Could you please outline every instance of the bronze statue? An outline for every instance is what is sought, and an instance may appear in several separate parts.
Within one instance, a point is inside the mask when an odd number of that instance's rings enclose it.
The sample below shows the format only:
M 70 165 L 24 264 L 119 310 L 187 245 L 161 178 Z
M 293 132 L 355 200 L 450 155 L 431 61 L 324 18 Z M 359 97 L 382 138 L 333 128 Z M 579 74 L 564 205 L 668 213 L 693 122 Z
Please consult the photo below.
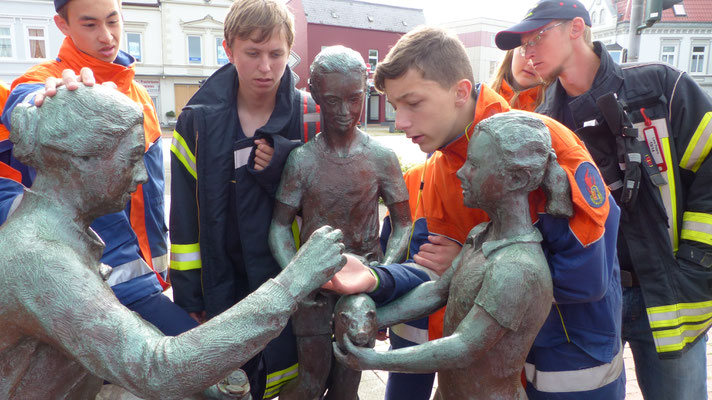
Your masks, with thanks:
M 286 163 L 277 193 L 269 240 L 274 257 L 284 267 L 297 251 L 291 228 L 293 219 L 301 212 L 300 242 L 304 242 L 314 230 L 323 225 L 330 225 L 343 230 L 346 251 L 360 256 L 368 262 L 393 263 L 405 255 L 411 226 L 408 195 L 397 158 L 393 152 L 377 143 L 357 127 L 363 107 L 366 87 L 366 66 L 360 54 L 342 46 L 333 46 L 325 49 L 317 55 L 311 67 L 310 90 L 315 101 L 321 107 L 322 131 L 315 139 L 292 151 Z M 298 379 L 284 386 L 279 398 L 313 400 L 323 394 L 332 358 L 330 321 L 334 302 L 333 297 L 316 294 L 301 305 L 293 318 L 299 361 Z M 391 214 L 393 233 L 390 238 L 384 256 L 379 243 L 379 225 L 378 202 L 380 196 Z
M 444 337 L 424 344 L 382 353 L 354 346 L 347 336 L 343 339 L 347 353 L 334 346 L 336 358 L 353 368 L 420 373 L 439 372 L 439 382 L 436 399 L 527 399 L 519 378 L 529 349 L 549 313 L 553 299 L 552 283 L 547 261 L 540 246 L 541 236 L 532 223 L 528 198 L 530 192 L 543 185 L 548 199 L 548 212 L 559 210 L 566 215 L 571 214 L 569 184 L 563 171 L 557 163 L 547 128 L 540 120 L 523 113 L 513 111 L 496 115 L 479 123 L 469 144 L 467 161 L 458 172 L 466 206 L 484 209 L 492 220 L 472 228 L 460 253 L 439 280 L 422 284 L 394 302 L 377 310 L 378 324 L 385 326 L 427 315 L 447 303 L 444 324 Z
M 83 87 L 71 92 L 61 88 L 39 108 L 25 104 L 18 105 L 12 115 L 12 139 L 16 158 L 38 170 L 32 189 L 27 189 L 17 209 L 0 229 L 0 399 L 93 399 L 105 379 L 123 387 L 140 397 L 161 399 L 199 397 L 219 381 L 256 354 L 283 329 L 298 302 L 325 282 L 345 261 L 339 231 L 326 227 L 317 231 L 283 271 L 241 302 L 210 321 L 177 337 L 165 337 L 154 327 L 121 305 L 105 281 L 111 269 L 99 261 L 104 244 L 88 226 L 98 216 L 123 209 L 131 193 L 145 178 L 143 117 L 142 110 L 128 98 L 116 91 L 102 86 Z M 222 391 L 231 392 L 230 384 L 221 386 Z

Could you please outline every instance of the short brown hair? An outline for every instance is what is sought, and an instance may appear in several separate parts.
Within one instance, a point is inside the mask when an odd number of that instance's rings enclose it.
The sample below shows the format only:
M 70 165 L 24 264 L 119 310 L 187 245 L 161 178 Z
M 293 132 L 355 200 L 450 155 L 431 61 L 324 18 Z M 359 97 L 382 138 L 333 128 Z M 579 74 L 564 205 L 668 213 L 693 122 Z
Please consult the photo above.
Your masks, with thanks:
M 440 28 L 424 26 L 416 29 L 402 36 L 390 51 L 383 61 L 378 64 L 374 78 L 374 84 L 379 91 L 383 92 L 386 80 L 399 78 L 413 68 L 421 73 L 424 79 L 435 81 L 444 88 L 448 89 L 462 79 L 467 79 L 474 84 L 474 78 L 471 65 L 464 46 L 459 39 Z
M 224 26 L 224 35 L 228 46 L 231 46 L 233 40 L 237 38 L 244 40 L 250 39 L 254 32 L 258 32 L 256 43 L 261 43 L 270 39 L 276 28 L 282 28 L 289 48 L 293 45 L 295 33 L 294 28 L 294 18 L 292 14 L 284 3 L 278 0 L 236 0 L 231 6 L 225 19 Z

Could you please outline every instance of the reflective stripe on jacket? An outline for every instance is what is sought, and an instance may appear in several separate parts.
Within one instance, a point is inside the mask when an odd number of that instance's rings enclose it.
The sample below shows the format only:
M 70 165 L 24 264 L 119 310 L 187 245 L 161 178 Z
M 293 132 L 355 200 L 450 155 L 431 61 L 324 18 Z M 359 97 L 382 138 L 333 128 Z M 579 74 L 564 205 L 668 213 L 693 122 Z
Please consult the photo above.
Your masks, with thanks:
M 43 88 L 47 77 L 61 77 L 63 69 L 72 69 L 77 75 L 82 67 L 91 67 L 98 84 L 108 81 L 115 82 L 118 90 L 133 100 L 143 108 L 146 149 L 144 160 L 148 174 L 148 181 L 138 187 L 124 211 L 101 217 L 92 223 L 92 227 L 107 245 L 101 261 L 117 269 L 117 276 L 129 279 L 151 273 L 156 277 L 136 281 L 140 288 L 131 287 L 124 292 L 117 290 L 116 295 L 125 305 L 161 289 L 158 273 L 165 269 L 165 256 L 167 252 L 167 228 L 165 224 L 163 160 L 160 138 L 161 134 L 156 113 L 151 99 L 145 89 L 133 80 L 135 72 L 133 57 L 121 51 L 114 63 L 103 62 L 78 50 L 71 39 L 67 37 L 62 44 L 57 59 L 33 66 L 22 76 L 13 82 L 7 108 L 3 114 L 2 122 L 9 127 L 9 115 L 16 104 L 23 101 L 32 101 L 31 97 L 36 90 Z M 23 182 L 29 187 L 34 177 L 34 171 L 23 165 L 26 170 L 22 175 Z M 114 277 L 114 286 L 128 282 Z M 154 274 L 151 268 L 155 260 L 160 264 Z M 122 289 L 129 287 L 123 284 Z
M 647 179 L 643 179 L 634 210 L 622 210 L 619 239 L 624 245 L 619 252 L 621 265 L 634 270 L 642 290 L 657 350 L 661 358 L 676 358 L 706 333 L 712 323 L 712 198 L 709 193 L 712 182 L 712 163 L 708 157 L 712 144 L 712 99 L 685 73 L 663 63 L 648 63 L 621 65 L 615 63 L 600 42 L 594 42 L 594 50 L 602 61 L 590 90 L 568 102 L 575 130 L 586 125 L 607 126 L 595 100 L 608 93 L 615 93 L 627 106 L 640 140 L 650 141 L 653 147 L 659 148 L 661 172 L 665 183 L 657 188 Z M 537 110 L 563 121 L 563 102 L 568 97 L 558 81 L 547 90 L 546 102 Z M 615 156 L 615 148 L 609 152 Z

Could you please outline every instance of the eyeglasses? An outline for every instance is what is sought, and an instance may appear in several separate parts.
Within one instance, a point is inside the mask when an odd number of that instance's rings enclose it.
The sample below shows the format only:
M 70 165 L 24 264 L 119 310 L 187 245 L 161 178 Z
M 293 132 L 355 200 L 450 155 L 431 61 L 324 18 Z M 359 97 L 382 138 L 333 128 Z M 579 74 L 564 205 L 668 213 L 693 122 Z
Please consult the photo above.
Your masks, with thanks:
M 535 46 L 539 43 L 542 38 L 542 34 L 549 30 L 561 25 L 565 22 L 563 21 L 548 27 L 542 30 L 531 40 L 523 44 L 518 48 L 521 55 L 525 57 L 527 47 L 531 47 Z

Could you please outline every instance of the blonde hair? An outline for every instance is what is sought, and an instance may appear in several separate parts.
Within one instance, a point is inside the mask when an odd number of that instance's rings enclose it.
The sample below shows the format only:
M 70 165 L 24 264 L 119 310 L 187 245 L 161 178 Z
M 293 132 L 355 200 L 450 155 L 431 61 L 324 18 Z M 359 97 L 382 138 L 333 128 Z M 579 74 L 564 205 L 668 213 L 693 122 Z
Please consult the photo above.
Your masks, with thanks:
M 234 39 L 246 40 L 251 39 L 253 34 L 257 32 L 256 42 L 261 43 L 270 39 L 275 30 L 281 28 L 285 36 L 289 49 L 293 46 L 295 34 L 293 15 L 284 3 L 278 0 L 236 0 L 231 6 L 225 19 L 224 26 L 224 36 L 228 46 L 231 46 Z
M 374 86 L 383 93 L 386 79 L 396 79 L 402 76 L 412 69 L 420 72 L 424 79 L 435 81 L 444 88 L 448 89 L 461 79 L 467 79 L 474 84 L 474 78 L 471 65 L 464 46 L 459 39 L 441 28 L 423 26 L 413 30 L 401 37 L 390 51 L 383 61 L 378 64 L 374 77 Z
M 493 90 L 501 94 L 502 82 L 505 81 L 508 83 L 514 93 L 513 97 L 509 101 L 510 106 L 514 107 L 514 106 L 519 98 L 521 91 L 516 89 L 517 86 L 516 81 L 512 72 L 512 67 L 514 52 L 519 50 L 517 48 L 506 51 L 504 58 L 500 64 L 498 70 L 490 84 Z M 546 87 L 548 87 L 549 81 L 542 84 L 543 87 L 538 92 L 534 107 L 535 108 L 544 102 L 545 98 Z

